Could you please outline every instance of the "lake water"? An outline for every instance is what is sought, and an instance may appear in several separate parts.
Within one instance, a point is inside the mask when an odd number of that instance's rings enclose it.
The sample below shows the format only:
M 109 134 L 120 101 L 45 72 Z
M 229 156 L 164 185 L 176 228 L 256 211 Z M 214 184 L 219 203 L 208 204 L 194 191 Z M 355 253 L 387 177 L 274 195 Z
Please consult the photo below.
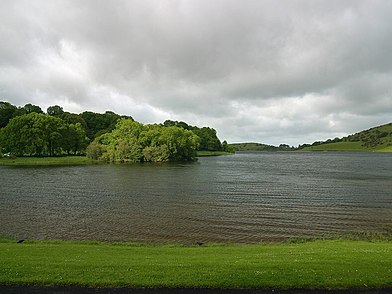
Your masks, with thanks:
M 291 237 L 316 237 L 328 234 L 340 234 L 362 231 L 383 232 L 386 226 L 392 225 L 392 154 L 368 153 L 241 153 L 231 156 L 200 158 L 197 163 L 183 164 L 103 165 L 56 167 L 0 167 L 0 234 L 27 239 L 78 239 L 118 241 L 186 242 L 224 242 L 247 243 L 283 239 Z

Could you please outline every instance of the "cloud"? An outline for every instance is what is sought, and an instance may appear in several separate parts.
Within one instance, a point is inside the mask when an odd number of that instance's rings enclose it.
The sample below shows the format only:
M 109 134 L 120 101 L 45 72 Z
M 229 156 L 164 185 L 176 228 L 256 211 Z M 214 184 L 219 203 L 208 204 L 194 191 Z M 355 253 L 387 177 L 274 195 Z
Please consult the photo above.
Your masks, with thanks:
M 2 20 L 0 52 L 0 96 L 18 105 L 31 102 L 45 107 L 55 104 L 63 105 L 66 110 L 78 112 L 86 110 L 103 111 L 110 109 L 119 113 L 131 115 L 144 123 L 160 122 L 166 119 L 184 120 L 192 124 L 209 125 L 217 129 L 219 136 L 230 141 L 255 141 L 273 144 L 285 143 L 296 144 L 339 136 L 378 124 L 389 122 L 392 112 L 392 61 L 389 57 L 392 47 L 391 2 L 378 0 L 344 1 L 214 1 L 102 1 L 1 1 L 0 16 Z

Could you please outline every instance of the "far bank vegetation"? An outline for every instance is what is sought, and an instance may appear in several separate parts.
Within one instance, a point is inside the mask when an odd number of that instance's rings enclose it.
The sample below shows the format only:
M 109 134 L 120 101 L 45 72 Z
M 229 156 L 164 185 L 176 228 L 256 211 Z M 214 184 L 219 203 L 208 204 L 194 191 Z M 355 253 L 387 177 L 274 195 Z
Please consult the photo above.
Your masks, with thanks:
M 182 122 L 168 120 L 160 124 L 144 125 L 133 120 L 132 116 L 119 115 L 113 112 L 98 113 L 87 111 L 77 114 L 64 111 L 62 107 L 57 105 L 48 107 L 46 113 L 38 106 L 29 103 L 22 107 L 18 107 L 8 102 L 0 101 L 0 156 L 13 157 L 53 157 L 74 155 L 81 156 L 86 155 L 90 158 L 108 162 L 156 162 L 179 161 L 191 161 L 195 159 L 198 151 L 219 152 L 226 151 L 233 152 L 227 141 L 221 142 L 213 128 L 192 126 Z

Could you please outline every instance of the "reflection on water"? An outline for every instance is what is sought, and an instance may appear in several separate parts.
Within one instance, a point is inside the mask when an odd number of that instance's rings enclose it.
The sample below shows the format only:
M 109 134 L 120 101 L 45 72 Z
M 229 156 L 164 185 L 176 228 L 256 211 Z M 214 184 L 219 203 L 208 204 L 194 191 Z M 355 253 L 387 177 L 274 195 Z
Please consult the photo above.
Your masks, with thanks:
M 18 238 L 45 239 L 93 239 L 113 241 L 201 242 L 255 242 L 299 236 L 319 236 L 330 233 L 340 233 L 360 231 L 383 231 L 386 225 L 392 225 L 392 154 L 354 153 L 241 153 L 231 156 L 201 158 L 195 164 L 127 165 L 103 165 L 64 167 L 0 167 L 0 234 L 12 235 Z

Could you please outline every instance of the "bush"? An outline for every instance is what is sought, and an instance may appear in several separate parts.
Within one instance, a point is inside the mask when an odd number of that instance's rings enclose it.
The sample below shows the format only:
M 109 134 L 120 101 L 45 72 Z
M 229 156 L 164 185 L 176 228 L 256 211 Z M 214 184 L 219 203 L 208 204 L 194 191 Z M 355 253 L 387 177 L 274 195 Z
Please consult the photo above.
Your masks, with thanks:
M 94 141 L 95 142 L 90 143 L 86 149 L 86 156 L 91 159 L 97 160 L 100 159 L 105 152 L 106 151 L 104 147 L 100 144 Z
M 144 161 L 149 162 L 165 162 L 169 161 L 169 159 L 170 153 L 168 148 L 166 144 L 156 147 L 146 147 L 143 151 Z

